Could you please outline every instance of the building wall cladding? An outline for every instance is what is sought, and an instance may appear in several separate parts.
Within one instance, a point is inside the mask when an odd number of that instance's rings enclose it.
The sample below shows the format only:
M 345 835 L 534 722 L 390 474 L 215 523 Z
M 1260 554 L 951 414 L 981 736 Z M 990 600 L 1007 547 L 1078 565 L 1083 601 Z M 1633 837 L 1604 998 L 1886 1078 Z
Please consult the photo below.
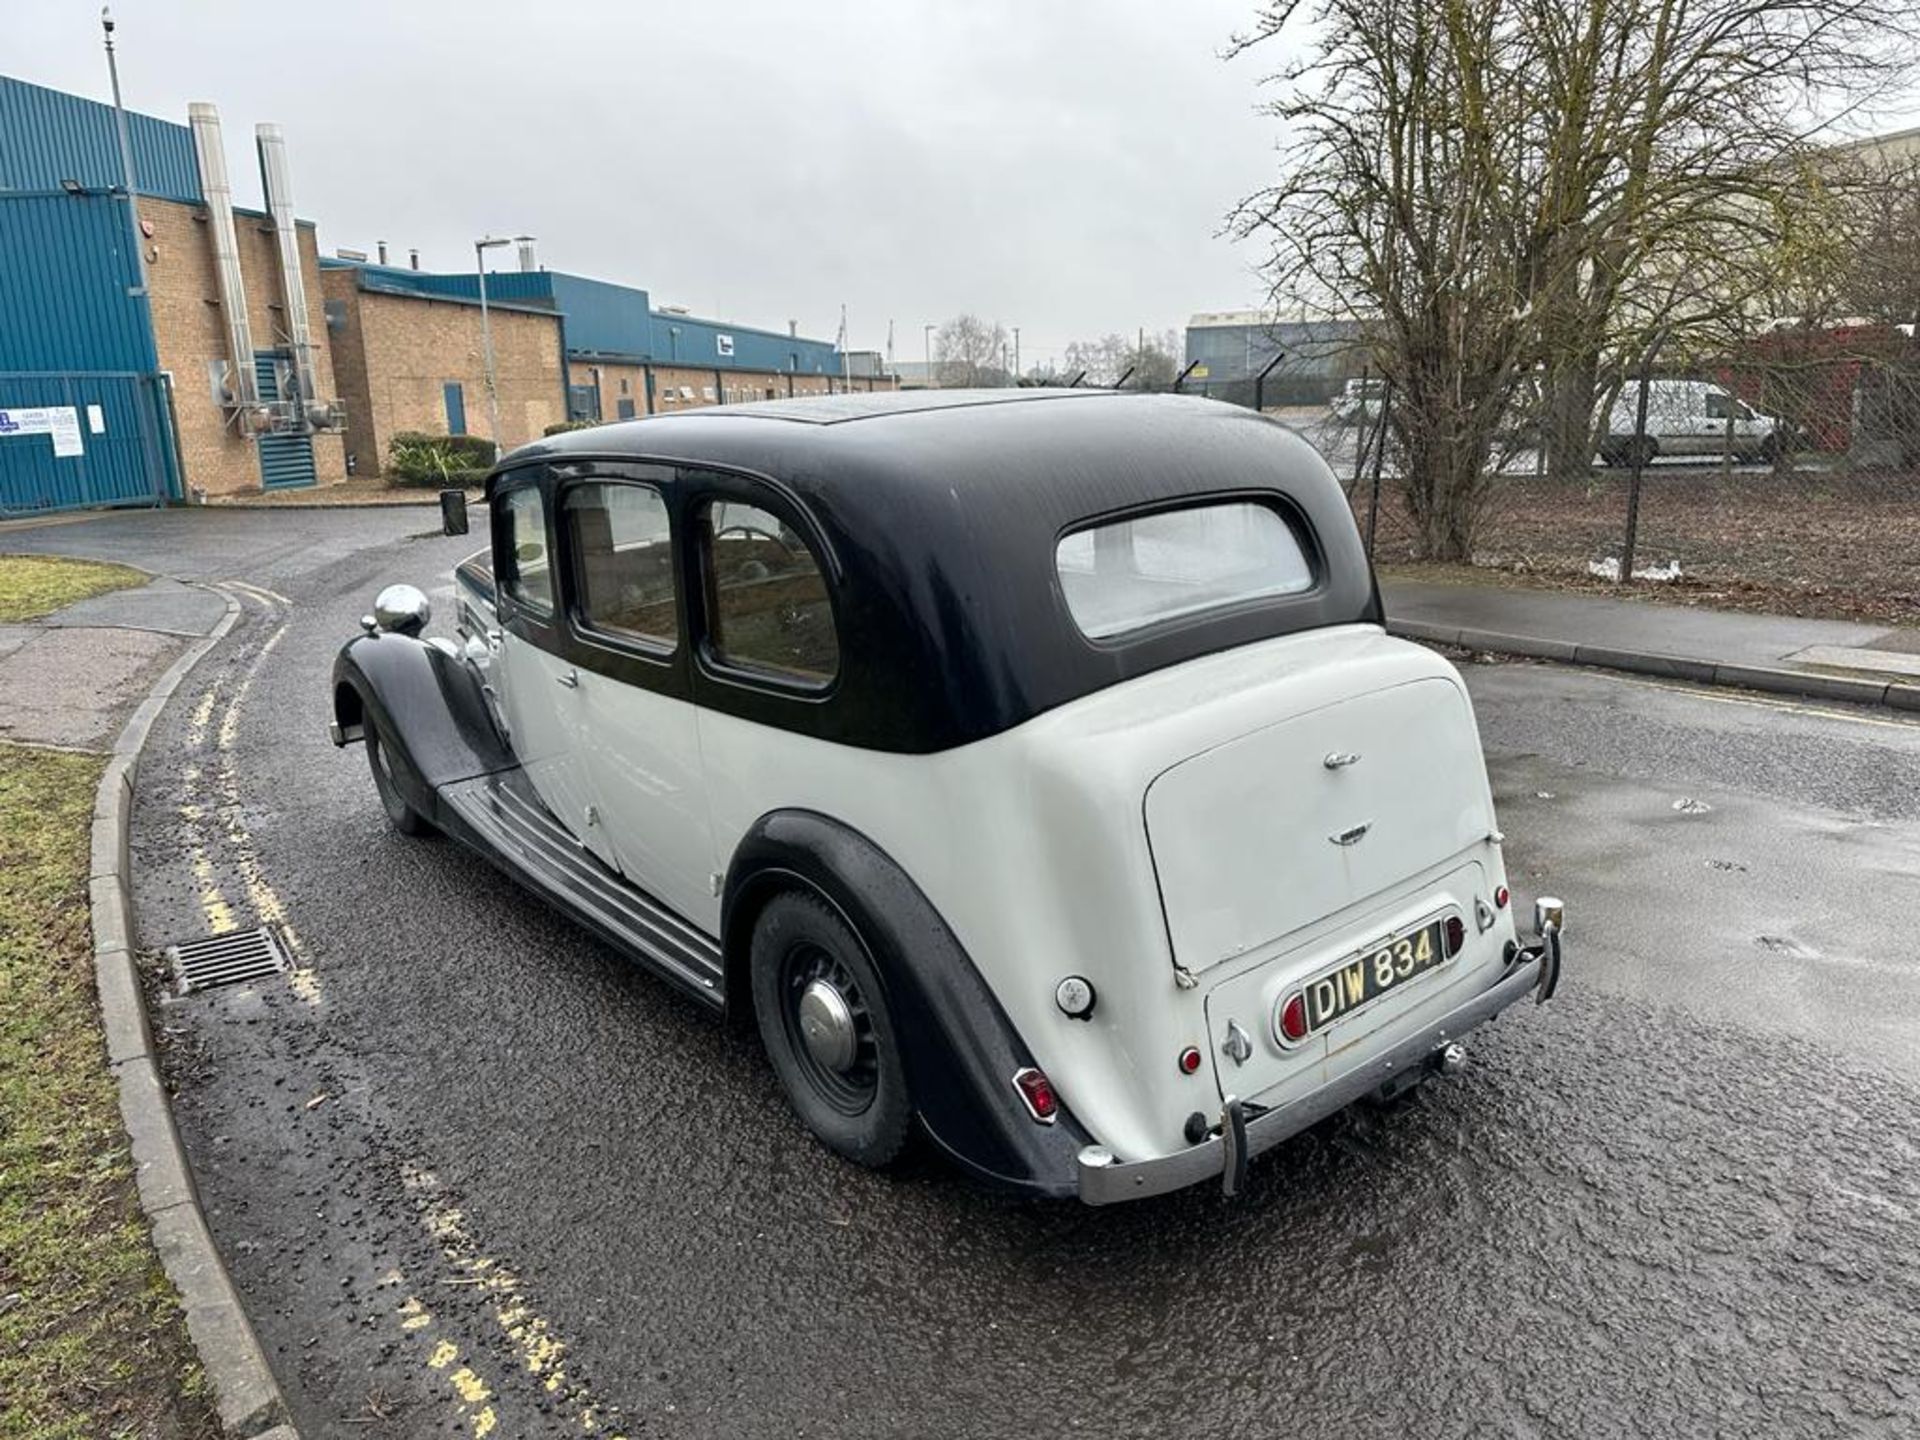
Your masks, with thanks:
M 337 373 L 349 414 L 349 441 L 358 475 L 380 475 L 393 435 L 404 432 L 449 433 L 445 386 L 460 385 L 466 434 L 492 436 L 485 387 L 485 353 L 478 305 L 461 300 L 361 289 L 355 270 L 331 268 L 324 272 L 328 299 L 343 301 L 344 321 L 336 341 L 345 360 Z M 495 439 L 508 450 L 537 438 L 567 416 L 561 370 L 559 316 L 520 309 L 489 307 L 501 432 Z
M 236 432 L 216 398 L 214 374 L 229 359 L 210 224 L 203 206 L 142 198 L 139 212 L 155 229 L 149 244 L 149 273 L 154 335 L 161 368 L 173 373 L 179 447 L 187 486 L 210 495 L 229 495 L 263 488 L 255 442 Z M 235 211 L 236 238 L 254 346 L 258 352 L 284 347 L 286 328 L 278 248 L 269 222 L 256 212 Z M 298 234 L 310 332 L 314 344 L 316 393 L 324 401 L 338 395 L 326 324 L 315 234 L 311 225 L 300 224 Z M 325 485 L 345 478 L 344 437 L 335 431 L 312 436 L 317 484 Z
M 144 305 L 133 292 L 140 281 L 124 199 L 105 195 L 74 196 L 58 192 L 0 196 L 0 371 L 22 372 L 91 371 L 152 371 L 156 360 Z
M 120 188 L 125 181 L 112 106 L 0 75 L 0 191 L 58 191 L 63 181 L 73 180 L 88 189 Z M 130 111 L 127 118 L 137 188 L 141 194 L 192 202 L 202 199 L 189 128 Z

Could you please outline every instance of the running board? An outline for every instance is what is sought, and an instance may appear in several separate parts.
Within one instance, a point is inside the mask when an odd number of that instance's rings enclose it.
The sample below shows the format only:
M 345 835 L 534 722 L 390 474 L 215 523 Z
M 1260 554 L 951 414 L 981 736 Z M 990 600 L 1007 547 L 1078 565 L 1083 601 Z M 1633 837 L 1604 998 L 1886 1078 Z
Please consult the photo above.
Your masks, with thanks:
M 715 1005 L 724 1005 L 723 962 L 718 942 L 638 888 L 584 849 L 540 800 L 523 769 L 515 768 L 446 785 L 438 791 L 443 825 L 463 841 L 566 914 Z

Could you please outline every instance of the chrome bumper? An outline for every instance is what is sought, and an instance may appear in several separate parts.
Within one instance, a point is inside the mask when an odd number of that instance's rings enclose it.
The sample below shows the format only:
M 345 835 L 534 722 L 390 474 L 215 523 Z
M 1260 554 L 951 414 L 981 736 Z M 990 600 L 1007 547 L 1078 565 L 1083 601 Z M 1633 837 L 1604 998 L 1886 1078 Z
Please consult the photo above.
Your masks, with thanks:
M 1518 955 L 1500 980 L 1417 1034 L 1316 1091 L 1282 1107 L 1253 1113 L 1230 1098 L 1217 1134 L 1189 1148 L 1161 1158 L 1132 1162 L 1120 1162 L 1101 1146 L 1090 1145 L 1080 1151 L 1076 1162 L 1079 1198 L 1087 1204 L 1102 1205 L 1168 1193 L 1211 1178 L 1220 1178 L 1228 1195 L 1242 1188 L 1247 1161 L 1378 1089 L 1409 1070 L 1431 1063 L 1447 1046 L 1531 992 L 1542 1002 L 1552 996 L 1560 974 L 1561 940 L 1557 927 Z

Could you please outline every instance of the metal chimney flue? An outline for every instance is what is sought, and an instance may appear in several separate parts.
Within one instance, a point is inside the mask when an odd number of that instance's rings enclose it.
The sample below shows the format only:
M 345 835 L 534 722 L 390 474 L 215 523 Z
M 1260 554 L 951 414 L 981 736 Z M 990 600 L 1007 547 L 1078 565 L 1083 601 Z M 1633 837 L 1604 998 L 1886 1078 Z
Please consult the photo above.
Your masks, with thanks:
M 382 240 L 377 242 L 377 248 L 378 264 L 384 267 L 388 265 L 388 249 L 387 242 Z
M 518 261 L 520 271 L 524 273 L 534 273 L 538 268 L 536 259 L 535 244 L 531 239 L 519 241 L 518 248 Z
M 420 268 L 420 258 L 418 249 L 410 249 L 409 254 L 409 268 L 417 272 Z
M 278 249 L 285 331 L 292 365 L 291 393 L 282 393 L 281 400 L 293 402 L 291 418 L 295 428 L 303 431 L 311 427 L 308 412 L 316 398 L 314 356 L 291 190 L 290 169 L 283 135 L 278 125 L 263 123 L 256 125 L 256 137 L 264 194 Z
M 212 239 L 219 299 L 227 338 L 229 368 L 225 383 L 225 404 L 250 428 L 260 406 L 255 370 L 253 346 L 234 220 L 231 188 L 224 156 L 221 126 L 217 107 L 204 101 L 189 104 L 190 131 Z

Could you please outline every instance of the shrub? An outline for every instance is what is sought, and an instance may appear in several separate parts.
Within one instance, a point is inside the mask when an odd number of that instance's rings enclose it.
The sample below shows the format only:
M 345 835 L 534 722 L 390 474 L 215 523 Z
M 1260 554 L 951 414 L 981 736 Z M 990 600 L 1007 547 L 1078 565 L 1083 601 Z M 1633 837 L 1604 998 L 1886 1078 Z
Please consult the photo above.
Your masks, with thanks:
M 543 432 L 543 436 L 551 436 L 594 427 L 602 422 L 585 419 L 575 419 L 556 423 L 546 426 Z
M 386 473 L 390 482 L 397 485 L 474 488 L 479 487 L 495 458 L 495 446 L 490 439 L 471 435 L 451 436 L 402 431 L 391 438 Z

